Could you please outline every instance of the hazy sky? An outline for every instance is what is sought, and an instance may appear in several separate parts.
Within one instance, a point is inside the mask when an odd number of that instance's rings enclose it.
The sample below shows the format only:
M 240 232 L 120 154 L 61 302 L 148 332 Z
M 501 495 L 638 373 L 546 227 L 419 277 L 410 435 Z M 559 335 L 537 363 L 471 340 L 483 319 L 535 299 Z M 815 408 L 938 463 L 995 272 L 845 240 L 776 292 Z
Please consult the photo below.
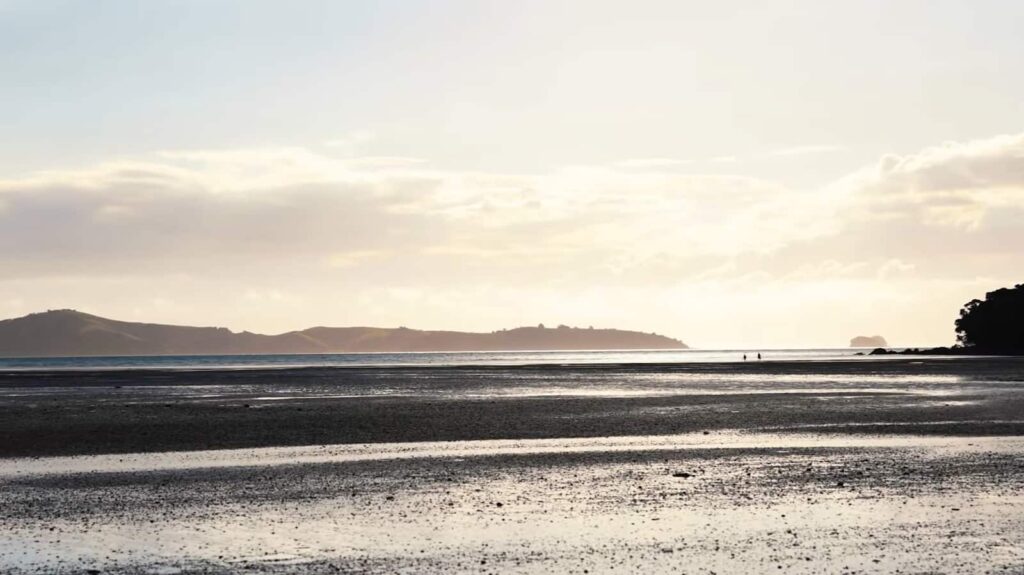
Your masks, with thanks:
M 544 322 L 654 330 L 701 347 L 843 345 L 854 335 L 883 334 L 894 344 L 948 344 L 959 305 L 992 289 L 1024 281 L 1024 3 L 1015 1 L 752 1 L 748 2 L 450 1 L 417 2 L 0 0 L 0 318 L 67 306 L 120 319 L 213 325 L 271 333 L 322 324 L 485 330 Z

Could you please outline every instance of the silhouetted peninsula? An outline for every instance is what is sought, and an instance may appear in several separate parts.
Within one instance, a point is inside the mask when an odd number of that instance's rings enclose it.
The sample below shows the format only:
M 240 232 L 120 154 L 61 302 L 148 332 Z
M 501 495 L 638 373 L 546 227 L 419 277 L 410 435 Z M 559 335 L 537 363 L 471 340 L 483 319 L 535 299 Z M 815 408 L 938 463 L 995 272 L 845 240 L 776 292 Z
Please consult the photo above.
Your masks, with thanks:
M 984 353 L 1001 354 L 1024 354 L 1024 284 L 1019 284 L 1011 288 L 1003 288 L 987 293 L 984 300 L 975 299 L 965 304 L 961 310 L 959 318 L 955 322 L 958 344 L 963 347 Z
M 375 352 L 477 351 L 656 349 L 688 349 L 683 342 L 660 335 L 612 329 L 585 329 L 562 326 L 555 328 L 523 327 L 486 333 L 443 331 L 425 331 L 402 328 L 347 327 L 341 328 L 317 327 L 275 335 L 235 332 L 220 327 L 193 327 L 116 321 L 71 310 L 56 310 L 0 321 L 0 356 L 11 357 L 96 356 L 103 355 L 198 355 Z

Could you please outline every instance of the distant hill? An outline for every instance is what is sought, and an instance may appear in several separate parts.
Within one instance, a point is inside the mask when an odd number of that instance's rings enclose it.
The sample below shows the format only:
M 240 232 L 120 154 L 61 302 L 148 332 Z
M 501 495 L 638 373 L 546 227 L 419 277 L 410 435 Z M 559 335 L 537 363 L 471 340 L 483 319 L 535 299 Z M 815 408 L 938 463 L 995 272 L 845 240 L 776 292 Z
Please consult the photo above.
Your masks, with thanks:
M 127 322 L 108 319 L 72 310 L 55 310 L 0 321 L 0 357 L 33 357 L 123 355 L 188 355 L 437 351 L 512 351 L 537 350 L 688 349 L 683 342 L 660 335 L 612 329 L 603 329 L 524 327 L 487 333 L 443 331 L 425 331 L 402 328 L 345 327 L 341 328 L 318 327 L 276 335 L 265 335 L 246 332 L 237 333 L 220 327 L 196 327 Z
M 873 336 L 857 336 L 851 339 L 850 343 L 850 347 L 868 347 L 872 348 L 889 347 L 884 337 L 877 335 Z

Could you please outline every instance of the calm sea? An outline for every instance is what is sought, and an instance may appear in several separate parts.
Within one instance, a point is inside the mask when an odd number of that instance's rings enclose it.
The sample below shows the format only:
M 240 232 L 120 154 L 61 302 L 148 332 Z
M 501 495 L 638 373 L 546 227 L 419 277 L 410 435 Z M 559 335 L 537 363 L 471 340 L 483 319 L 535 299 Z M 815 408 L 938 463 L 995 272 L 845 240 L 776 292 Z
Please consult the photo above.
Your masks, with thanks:
M 239 369 L 350 366 L 409 366 L 607 364 L 738 362 L 746 353 L 748 361 L 756 361 L 757 353 L 761 353 L 764 361 L 772 361 L 857 359 L 864 357 L 855 354 L 869 351 L 852 348 L 822 348 L 815 349 L 717 350 L 568 351 L 488 352 L 362 353 L 247 355 L 179 355 L 100 357 L 20 358 L 0 358 L 0 370 L 121 369 Z

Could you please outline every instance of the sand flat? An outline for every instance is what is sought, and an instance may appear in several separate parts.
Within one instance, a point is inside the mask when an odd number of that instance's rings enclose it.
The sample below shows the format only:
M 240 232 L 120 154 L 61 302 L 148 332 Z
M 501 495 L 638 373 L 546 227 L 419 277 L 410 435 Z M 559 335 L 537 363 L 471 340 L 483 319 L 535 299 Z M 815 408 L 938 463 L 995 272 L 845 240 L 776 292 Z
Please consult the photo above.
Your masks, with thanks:
M 389 445 L 274 451 L 268 450 L 145 455 L 129 458 L 122 468 L 101 457 L 34 460 L 32 469 L 8 459 L 0 474 L 6 536 L 0 546 L 0 562 L 9 573 L 41 573 L 98 569 L 107 572 L 325 572 L 331 570 L 397 572 L 616 572 L 642 570 L 692 572 L 814 572 L 847 570 L 873 572 L 1015 572 L 1024 561 L 1024 438 L 799 436 L 757 435 L 635 438 L 577 441 L 460 442 L 448 445 Z
M 131 381 L 62 375 L 0 383 L 0 431 L 8 441 L 0 465 L 0 570 L 13 573 L 209 573 L 450 572 L 911 573 L 1020 573 L 1024 568 L 1024 447 L 1020 361 L 868 362 L 809 366 L 585 368 L 284 372 L 284 377 L 136 374 Z M 540 396 L 547 383 L 567 392 Z

